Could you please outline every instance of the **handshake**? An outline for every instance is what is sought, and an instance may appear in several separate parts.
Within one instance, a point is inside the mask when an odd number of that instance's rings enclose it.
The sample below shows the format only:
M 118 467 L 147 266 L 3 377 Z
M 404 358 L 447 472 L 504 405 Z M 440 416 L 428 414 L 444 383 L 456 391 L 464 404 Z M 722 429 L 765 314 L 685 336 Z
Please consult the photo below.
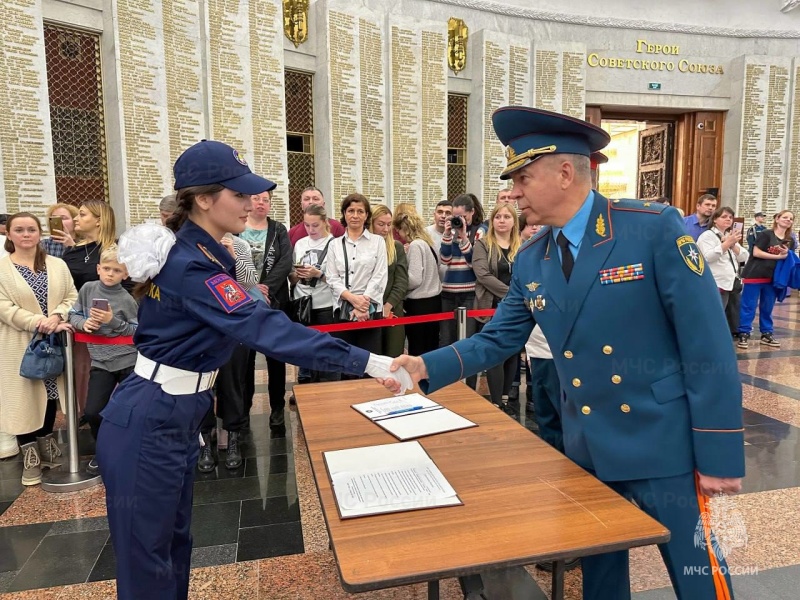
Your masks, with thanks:
M 428 377 L 426 366 L 422 358 L 406 355 L 402 355 L 394 359 L 386 356 L 370 354 L 367 366 L 365 371 L 388 390 L 397 395 L 401 395 L 412 389 L 419 381 Z

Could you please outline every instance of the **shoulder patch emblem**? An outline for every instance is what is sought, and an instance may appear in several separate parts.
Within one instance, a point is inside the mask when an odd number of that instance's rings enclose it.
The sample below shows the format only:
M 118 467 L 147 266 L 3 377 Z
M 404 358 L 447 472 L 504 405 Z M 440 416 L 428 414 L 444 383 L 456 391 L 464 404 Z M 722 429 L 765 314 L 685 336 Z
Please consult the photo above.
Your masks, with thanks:
M 242 306 L 253 301 L 252 297 L 234 280 L 228 274 L 218 274 L 206 280 L 206 285 L 225 311 L 230 314 Z
M 704 273 L 705 265 L 704 259 L 702 254 L 699 250 L 693 238 L 687 235 L 677 239 L 676 243 L 683 259 L 687 266 L 695 273 L 700 276 Z

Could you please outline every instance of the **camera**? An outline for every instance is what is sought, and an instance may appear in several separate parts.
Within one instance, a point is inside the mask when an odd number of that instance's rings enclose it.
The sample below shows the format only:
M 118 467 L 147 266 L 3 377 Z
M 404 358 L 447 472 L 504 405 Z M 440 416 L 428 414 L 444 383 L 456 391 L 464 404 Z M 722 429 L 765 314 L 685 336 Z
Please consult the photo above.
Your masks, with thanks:
M 460 216 L 456 215 L 451 218 L 451 228 L 456 229 L 461 229 L 463 226 L 463 220 Z

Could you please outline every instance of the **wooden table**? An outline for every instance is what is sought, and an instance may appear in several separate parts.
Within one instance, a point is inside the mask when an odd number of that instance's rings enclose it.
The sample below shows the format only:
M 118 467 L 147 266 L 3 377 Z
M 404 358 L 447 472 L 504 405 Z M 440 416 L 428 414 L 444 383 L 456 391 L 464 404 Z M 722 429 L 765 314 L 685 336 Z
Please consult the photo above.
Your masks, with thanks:
M 463 501 L 464 505 L 340 520 L 322 454 L 327 451 L 392 443 L 398 440 L 351 408 L 351 404 L 387 397 L 387 391 L 371 379 L 295 386 L 297 408 L 307 443 L 314 476 L 343 588 L 349 592 L 360 592 L 428 581 L 430 598 L 438 597 L 438 580 L 490 570 L 555 560 L 553 598 L 563 595 L 563 560 L 668 541 L 669 531 L 460 382 L 429 395 L 432 399 L 480 425 L 469 429 L 419 438 L 420 442 Z

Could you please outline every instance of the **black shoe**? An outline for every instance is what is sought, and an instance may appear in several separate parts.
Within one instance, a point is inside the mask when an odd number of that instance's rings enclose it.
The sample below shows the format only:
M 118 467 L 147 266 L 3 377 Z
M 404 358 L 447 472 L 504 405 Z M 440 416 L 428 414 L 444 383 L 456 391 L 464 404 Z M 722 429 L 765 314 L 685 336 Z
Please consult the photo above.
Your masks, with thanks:
M 216 466 L 216 460 L 214 457 L 211 445 L 211 438 L 210 434 L 202 434 L 202 437 L 204 444 L 201 448 L 200 454 L 197 465 L 198 471 L 205 473 L 213 471 Z
M 781 345 L 779 341 L 775 340 L 772 333 L 763 333 L 760 339 L 760 343 L 767 346 L 779 348 Z
M 99 465 L 97 461 L 96 457 L 93 457 L 87 465 L 86 468 L 86 472 L 90 475 L 94 476 L 99 475 Z
M 293 390 L 289 398 L 289 404 L 292 405 L 296 405 L 296 398 L 294 393 Z
M 270 428 L 278 428 L 285 427 L 284 409 L 283 408 L 279 409 L 273 409 L 270 415 L 269 422 Z
M 508 400 L 511 402 L 519 401 L 519 385 L 515 385 L 510 388 Z
M 239 431 L 228 431 L 228 443 L 227 454 L 225 464 L 226 468 L 230 470 L 234 470 L 238 468 L 242 465 L 242 459 L 241 452 L 239 448 Z
M 580 566 L 580 558 L 573 558 L 565 561 L 565 572 L 573 570 Z M 537 563 L 535 568 L 548 572 L 552 572 L 554 563 L 552 562 L 546 562 L 544 563 Z
M 743 349 L 748 349 L 749 344 L 750 334 L 746 333 L 739 333 L 737 341 L 737 347 Z

